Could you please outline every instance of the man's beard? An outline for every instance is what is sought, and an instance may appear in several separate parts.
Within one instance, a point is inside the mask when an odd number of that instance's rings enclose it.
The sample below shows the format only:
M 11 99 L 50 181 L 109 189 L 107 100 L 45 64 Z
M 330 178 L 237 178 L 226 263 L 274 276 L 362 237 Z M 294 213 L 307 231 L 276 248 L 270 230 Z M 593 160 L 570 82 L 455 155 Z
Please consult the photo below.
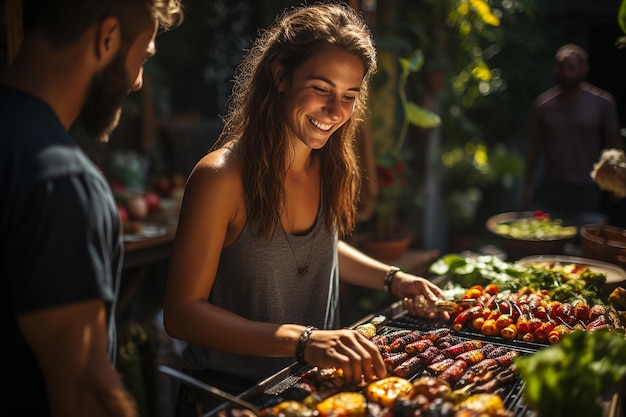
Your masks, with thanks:
M 104 142 L 108 141 L 110 133 L 117 127 L 121 114 L 121 105 L 125 97 L 129 94 L 131 83 L 128 79 L 125 65 L 126 55 L 125 48 L 122 48 L 105 68 L 99 73 L 94 76 L 89 87 L 86 99 L 79 117 L 79 121 L 87 134 L 93 138 Z

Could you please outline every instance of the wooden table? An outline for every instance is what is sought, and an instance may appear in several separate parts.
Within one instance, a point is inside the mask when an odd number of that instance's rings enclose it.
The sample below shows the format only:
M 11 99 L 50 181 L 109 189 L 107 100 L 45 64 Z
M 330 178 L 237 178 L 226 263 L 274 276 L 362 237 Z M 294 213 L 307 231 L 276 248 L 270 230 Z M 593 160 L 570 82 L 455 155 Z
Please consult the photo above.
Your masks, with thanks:
M 160 236 L 146 238 L 139 240 L 124 242 L 125 254 L 123 266 L 123 270 L 127 270 L 139 266 L 143 266 L 161 260 L 168 259 L 173 243 L 176 231 L 176 226 L 172 225 L 162 225 L 166 233 Z
M 117 311 L 117 317 L 122 316 L 126 311 L 141 284 L 155 264 L 169 259 L 173 245 L 176 232 L 176 226 L 169 224 L 162 225 L 166 231 L 163 235 L 137 240 L 125 242 L 125 252 L 122 270 L 122 279 Z

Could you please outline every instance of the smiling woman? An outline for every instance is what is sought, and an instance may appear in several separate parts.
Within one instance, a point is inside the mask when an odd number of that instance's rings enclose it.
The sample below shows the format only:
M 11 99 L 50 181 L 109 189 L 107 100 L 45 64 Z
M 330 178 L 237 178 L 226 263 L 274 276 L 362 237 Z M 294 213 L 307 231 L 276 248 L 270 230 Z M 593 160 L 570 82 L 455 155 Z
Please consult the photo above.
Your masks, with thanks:
M 255 42 L 240 65 L 221 135 L 211 151 L 196 164 L 186 185 L 165 297 L 164 322 L 169 335 L 189 342 L 183 354 L 185 370 L 205 382 L 236 395 L 294 362 L 326 367 L 341 367 L 346 380 L 355 383 L 384 376 L 387 372 L 378 348 L 362 334 L 339 326 L 339 280 L 382 292 L 384 285 L 395 296 L 402 298 L 422 294 L 430 301 L 442 296 L 440 289 L 422 278 L 397 270 L 392 280 L 384 281 L 391 266 L 364 255 L 341 240 L 355 227 L 357 200 L 361 179 L 354 138 L 364 119 L 370 79 L 377 65 L 372 35 L 361 16 L 343 2 L 328 2 L 289 8 Z M 177 416 L 196 415 L 196 402 L 208 409 L 214 399 L 183 386 Z M 416 315 L 419 308 L 409 305 Z
M 292 134 L 296 136 L 298 141 L 312 149 L 319 149 L 323 147 L 335 131 L 351 118 L 354 112 L 356 99 L 361 89 L 361 83 L 364 76 L 364 65 L 361 59 L 352 53 L 340 49 L 330 48 L 315 53 L 293 73 L 293 78 L 289 80 L 285 78 L 286 68 L 279 63 L 273 73 L 280 93 L 291 92 L 285 95 L 284 106 L 288 110 L 286 121 L 290 128 Z M 338 63 L 335 65 L 328 65 L 329 62 Z

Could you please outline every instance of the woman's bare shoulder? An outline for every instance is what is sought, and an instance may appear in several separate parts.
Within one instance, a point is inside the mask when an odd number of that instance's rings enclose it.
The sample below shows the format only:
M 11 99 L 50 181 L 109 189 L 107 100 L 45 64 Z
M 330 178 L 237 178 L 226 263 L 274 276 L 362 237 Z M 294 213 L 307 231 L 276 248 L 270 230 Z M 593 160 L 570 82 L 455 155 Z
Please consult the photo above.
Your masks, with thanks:
M 199 177 L 207 179 L 222 180 L 228 180 L 241 179 L 241 165 L 239 160 L 235 154 L 228 148 L 221 148 L 208 153 L 198 161 L 192 171 L 190 178 Z
M 208 189 L 213 196 L 216 193 L 232 197 L 236 193 L 240 193 L 242 189 L 242 171 L 240 161 L 232 151 L 226 148 L 221 148 L 208 153 L 197 162 L 188 179 L 186 188 L 189 190 L 202 189 L 204 194 Z

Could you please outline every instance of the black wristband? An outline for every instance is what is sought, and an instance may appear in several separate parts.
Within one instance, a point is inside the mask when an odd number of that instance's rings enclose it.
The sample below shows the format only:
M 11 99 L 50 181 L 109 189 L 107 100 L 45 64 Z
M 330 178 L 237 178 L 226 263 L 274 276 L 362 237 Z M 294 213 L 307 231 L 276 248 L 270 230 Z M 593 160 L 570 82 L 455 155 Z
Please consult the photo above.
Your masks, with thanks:
M 396 274 L 401 269 L 395 266 L 390 266 L 390 267 L 384 278 L 384 289 L 391 295 L 392 295 L 391 290 L 391 283 Z
M 311 334 L 313 330 L 319 330 L 313 326 L 308 326 L 301 334 L 299 337 L 296 348 L 296 359 L 300 364 L 307 365 L 307 362 L 305 361 L 304 354 L 305 348 L 309 340 Z

